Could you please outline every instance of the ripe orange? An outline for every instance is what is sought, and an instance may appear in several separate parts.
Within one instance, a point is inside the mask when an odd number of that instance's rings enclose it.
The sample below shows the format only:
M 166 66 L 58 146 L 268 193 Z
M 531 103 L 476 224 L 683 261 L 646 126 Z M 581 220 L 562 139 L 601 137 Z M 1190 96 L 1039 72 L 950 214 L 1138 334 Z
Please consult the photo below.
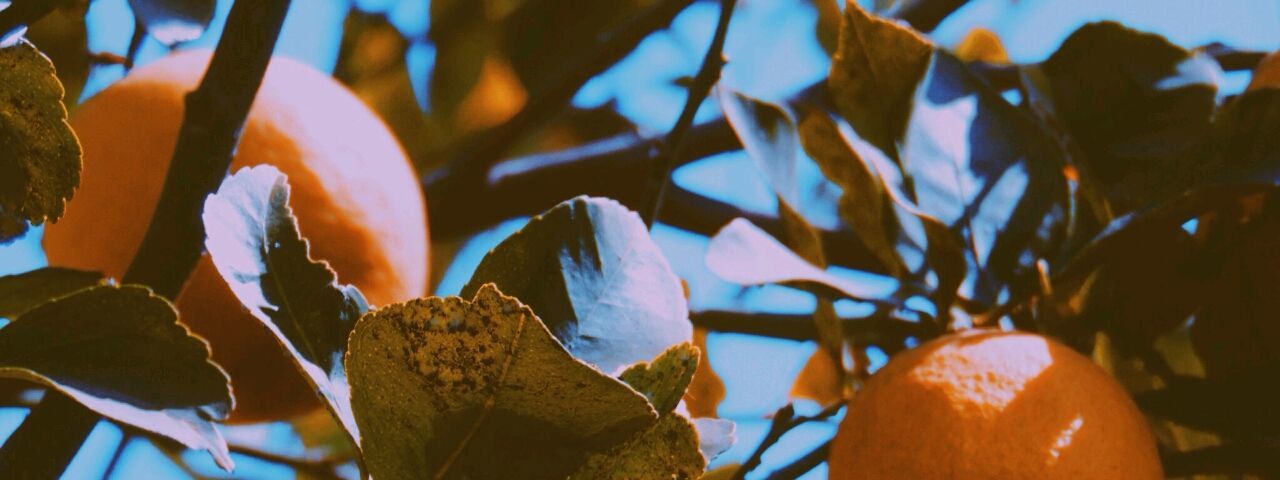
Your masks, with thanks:
M 1052 340 L 1026 333 L 971 332 L 942 337 L 896 356 L 867 382 L 851 402 L 830 449 L 830 479 L 1163 479 L 1153 433 L 1125 390 L 1089 359 Z
M 422 296 L 429 275 L 425 202 L 412 165 L 386 125 L 351 92 L 328 76 L 290 59 L 274 58 L 271 63 L 244 129 L 231 169 L 266 163 L 275 166 L 287 175 L 292 189 L 291 202 L 302 232 L 311 242 L 311 256 L 329 261 L 342 282 L 357 285 L 372 304 L 384 305 Z M 143 67 L 86 101 L 70 119 L 84 149 L 83 180 L 63 219 L 46 229 L 44 243 L 51 264 L 103 271 L 119 279 L 135 253 L 158 200 L 182 118 L 184 95 L 198 84 L 212 55 L 207 50 L 177 53 Z M 207 257 L 201 260 L 177 302 L 182 320 L 211 344 L 214 359 L 229 371 L 237 401 L 231 420 L 241 422 L 280 419 L 318 406 L 310 389 L 266 331 L 240 305 Z

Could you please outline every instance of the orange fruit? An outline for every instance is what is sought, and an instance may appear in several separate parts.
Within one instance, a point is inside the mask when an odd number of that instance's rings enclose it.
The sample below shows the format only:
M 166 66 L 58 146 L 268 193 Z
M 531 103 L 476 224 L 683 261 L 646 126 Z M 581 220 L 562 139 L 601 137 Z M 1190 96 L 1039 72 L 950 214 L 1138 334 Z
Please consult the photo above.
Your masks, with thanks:
M 247 120 L 231 169 L 270 163 L 287 175 L 292 189 L 291 204 L 303 235 L 311 241 L 311 257 L 329 261 L 340 282 L 357 285 L 372 304 L 382 305 L 420 297 L 426 289 L 428 256 L 425 202 L 414 169 L 387 126 L 351 92 L 330 77 L 294 60 L 277 57 L 272 61 Z M 211 57 L 209 50 L 177 53 L 140 68 L 87 101 L 74 112 L 70 121 L 84 150 L 83 180 L 63 219 L 46 229 L 44 243 L 51 264 L 100 271 L 117 278 L 123 275 L 146 230 L 160 194 L 182 120 L 184 95 L 199 83 Z M 237 402 L 231 418 L 235 423 L 285 418 L 319 406 L 315 396 L 267 330 L 240 305 L 207 257 L 202 258 L 176 303 L 183 322 L 210 342 L 213 358 L 229 372 Z
M 1163 477 L 1153 433 L 1125 390 L 1111 377 L 1085 357 L 1052 340 L 1031 333 L 973 332 L 944 336 L 897 355 L 870 378 L 850 403 L 829 452 L 830 479 L 853 479 L 1159 479 Z

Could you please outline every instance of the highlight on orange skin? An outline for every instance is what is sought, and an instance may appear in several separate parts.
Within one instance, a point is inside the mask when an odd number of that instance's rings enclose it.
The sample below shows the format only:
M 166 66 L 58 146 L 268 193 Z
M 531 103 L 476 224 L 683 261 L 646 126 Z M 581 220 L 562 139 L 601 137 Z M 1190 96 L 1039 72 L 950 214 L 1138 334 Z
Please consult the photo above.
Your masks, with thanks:
M 311 257 L 329 261 L 341 282 L 357 285 L 372 304 L 381 305 L 417 298 L 425 293 L 428 277 L 427 223 L 423 196 L 412 165 L 386 125 L 350 91 L 329 76 L 291 59 L 274 57 L 247 120 L 231 169 L 270 163 L 286 174 L 292 190 L 290 201 L 303 235 L 311 242 Z M 184 95 L 198 84 L 211 57 L 210 51 L 179 52 L 138 69 L 81 105 L 69 119 L 85 150 L 82 182 L 63 219 L 45 229 L 44 245 L 51 264 L 100 271 L 119 279 L 139 246 L 157 202 L 182 120 Z M 214 359 L 230 372 L 237 404 L 231 420 L 241 422 L 283 418 L 318 407 L 314 394 L 265 328 L 244 310 L 206 257 L 200 261 L 176 303 L 184 323 L 211 343 Z
M 1145 419 L 1121 386 L 1088 359 L 1058 343 L 1032 333 L 970 332 L 940 338 L 898 355 L 874 375 L 855 396 L 833 442 L 829 457 L 830 479 L 950 479 L 957 478 L 1056 479 L 1096 478 L 1163 479 L 1154 438 Z

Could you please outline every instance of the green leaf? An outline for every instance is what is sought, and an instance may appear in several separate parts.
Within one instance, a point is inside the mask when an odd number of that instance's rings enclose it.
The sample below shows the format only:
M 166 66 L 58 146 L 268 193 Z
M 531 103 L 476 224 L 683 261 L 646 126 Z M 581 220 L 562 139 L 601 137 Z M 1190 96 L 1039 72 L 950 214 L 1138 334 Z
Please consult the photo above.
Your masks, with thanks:
M 129 0 L 129 4 L 136 17 L 145 25 L 148 35 L 167 46 L 194 40 L 201 36 L 207 28 L 214 15 L 216 7 L 216 0 Z
M 697 479 L 705 469 L 706 461 L 700 452 L 698 433 L 691 422 L 682 415 L 672 413 L 663 416 L 650 428 L 625 444 L 603 453 L 592 455 L 582 467 L 568 478 L 574 480 L 648 480 Z
M 671 346 L 691 340 L 692 331 L 682 287 L 659 249 L 653 242 L 638 215 L 612 200 L 577 196 L 536 217 L 486 255 L 461 293 L 463 297 L 473 296 L 488 282 L 529 305 L 567 350 L 576 357 L 609 373 L 640 361 L 651 360 Z
M 906 268 L 896 248 L 898 226 L 887 201 L 886 187 L 871 164 L 864 161 L 848 144 L 840 133 L 837 125 L 826 113 L 814 112 L 802 119 L 799 129 L 800 139 L 805 151 L 816 163 L 826 177 L 842 189 L 838 210 L 842 218 L 852 229 L 862 243 L 880 262 L 891 276 L 899 277 Z
M 8 240 L 25 232 L 27 222 L 37 225 L 60 218 L 79 181 L 81 166 L 81 152 L 79 144 L 67 121 L 67 113 L 62 101 L 64 90 L 55 74 L 53 64 L 28 41 L 20 39 L 14 44 L 0 47 L 0 241 Z
M 190 448 L 207 450 L 223 469 L 232 468 L 227 446 L 211 420 L 226 418 L 233 404 L 227 375 L 209 359 L 209 346 L 178 323 L 177 312 L 171 304 L 142 286 L 93 286 L 33 308 L 0 330 L 0 376 L 37 382 L 60 391 L 105 417 L 171 438 Z
M 832 61 L 828 82 L 835 104 L 859 135 L 894 159 L 898 158 L 898 143 L 902 137 L 910 110 L 912 93 L 924 74 L 934 48 L 929 41 L 908 27 L 869 14 L 860 7 L 856 1 L 848 0 L 846 5 L 837 48 Z
M 481 77 L 485 62 L 497 47 L 500 33 L 492 21 L 487 17 L 486 6 L 491 3 L 466 0 L 442 0 L 431 2 L 429 38 L 438 49 L 429 84 L 429 103 L 432 114 L 447 118 L 453 116 L 463 101 L 473 89 Z
M 776 194 L 786 203 L 793 206 L 797 205 L 797 192 L 796 173 L 799 142 L 796 126 L 790 114 L 777 105 L 762 101 L 723 87 L 716 87 L 717 98 L 726 119 L 743 146 L 744 150 Z
M 911 115 L 902 146 L 902 168 L 918 211 L 934 218 L 964 238 L 968 269 L 965 296 L 991 307 L 1007 288 L 1016 292 L 1034 285 L 1035 260 L 1054 256 L 1065 234 L 1065 219 L 1069 202 L 1062 154 L 1057 143 L 1026 114 L 1009 104 L 949 53 L 940 51 L 934 54 L 926 75 L 915 92 Z
M 609 35 L 626 22 L 644 13 L 643 9 L 659 2 L 652 0 L 622 0 L 579 2 L 556 0 L 505 0 L 511 13 L 502 17 L 500 46 L 528 91 L 542 91 L 561 81 L 565 71 L 572 68 L 575 63 L 599 50 L 600 39 Z M 464 3 L 487 3 L 468 1 Z M 485 10 L 498 10 L 490 7 Z
M 689 385 L 699 361 L 700 351 L 688 342 L 670 348 L 650 363 L 638 363 L 626 369 L 618 378 L 645 396 L 660 416 L 672 412 L 680 401 Z
M 103 284 L 106 280 L 101 273 L 54 267 L 47 267 L 20 274 L 0 276 L 0 317 L 13 318 L 39 305 L 87 287 Z
M 1084 188 L 1099 188 L 1108 200 L 1112 212 L 1120 214 L 1178 195 L 1205 176 L 1211 137 L 1210 123 L 1216 106 L 1217 85 L 1223 75 L 1217 63 L 1205 54 L 1193 54 L 1157 35 L 1136 31 L 1114 22 L 1090 23 L 1076 30 L 1040 68 L 1048 81 L 1055 115 L 1084 153 L 1079 161 L 1084 179 L 1099 183 Z
M 358 442 L 359 434 L 350 410 L 347 381 L 342 359 L 346 352 L 348 338 L 357 320 L 369 308 L 363 296 L 354 286 L 337 284 L 336 275 L 325 262 L 310 259 L 308 242 L 301 237 L 289 201 L 290 190 L 285 176 L 274 167 L 263 165 L 240 170 L 226 179 L 216 193 L 207 197 L 202 216 L 207 234 L 206 247 L 218 271 L 241 303 L 269 329 L 312 384 L 336 417 Z
M 713 236 L 708 247 L 706 263 L 710 270 L 724 280 L 742 285 L 762 285 L 776 283 L 788 283 L 826 295 L 882 303 L 891 303 L 898 283 L 892 279 L 868 273 L 862 273 L 873 281 L 858 282 L 845 279 L 831 274 L 809 263 L 746 219 L 739 218 L 732 221 Z
M 1246 92 L 1227 105 L 1216 115 L 1214 127 L 1221 150 L 1220 157 L 1216 165 L 1223 169 L 1216 178 L 1222 182 L 1260 181 L 1267 182 L 1280 182 L 1280 137 L 1274 134 L 1280 127 L 1280 89 L 1266 88 L 1258 90 Z
M 562 478 L 576 470 L 590 455 L 618 446 L 656 422 L 657 416 L 644 397 L 617 380 L 572 357 L 555 339 L 529 308 L 490 284 L 480 287 L 471 302 L 458 297 L 421 299 L 385 307 L 364 316 L 353 331 L 346 361 L 351 383 L 353 409 L 362 434 L 362 446 L 370 473 L 381 479 L 420 478 L 527 479 Z
M 1280 415 L 1274 407 L 1279 399 L 1273 381 L 1280 372 L 1280 363 L 1270 363 L 1241 370 L 1221 377 L 1206 379 L 1182 376 L 1176 377 L 1167 387 L 1137 394 L 1135 400 L 1144 411 L 1195 429 L 1215 432 L 1230 436 L 1252 438 L 1273 436 L 1280 432 Z

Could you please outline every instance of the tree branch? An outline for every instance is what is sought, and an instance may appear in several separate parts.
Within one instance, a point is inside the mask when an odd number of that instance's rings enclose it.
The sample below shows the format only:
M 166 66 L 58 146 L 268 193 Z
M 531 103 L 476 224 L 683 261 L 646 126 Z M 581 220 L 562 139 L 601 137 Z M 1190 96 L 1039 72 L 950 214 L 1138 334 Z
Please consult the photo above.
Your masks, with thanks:
M 789 431 L 811 421 L 824 421 L 839 412 L 846 405 L 842 400 L 826 408 L 818 414 L 811 416 L 795 416 L 793 404 L 788 404 L 780 409 L 775 414 L 769 430 L 757 448 L 735 473 L 732 480 L 743 480 L 747 474 L 760 465 L 763 454 Z
M 827 460 L 832 441 L 828 440 L 796 460 L 774 471 L 767 476 L 765 480 L 792 480 L 796 479 L 812 470 Z
M 224 32 L 201 84 L 186 97 L 186 109 L 174 154 L 154 216 L 138 251 L 123 279 L 123 283 L 144 284 L 169 300 L 176 297 L 203 251 L 204 230 L 200 218 L 204 198 L 218 187 L 227 172 L 241 129 L 265 72 L 289 6 L 290 0 L 244 0 L 234 2 Z M 55 477 L 61 474 L 99 418 L 96 414 L 60 393 L 51 390 L 0 450 L 0 470 L 19 478 L 40 478 Z
M 721 0 L 720 13 L 712 39 L 700 67 L 688 89 L 688 95 L 682 111 L 675 124 L 659 147 L 658 154 L 650 168 L 650 174 L 641 206 L 640 215 L 647 226 L 651 227 L 659 215 L 672 171 L 678 165 L 686 147 L 687 138 L 697 112 L 719 79 L 724 62 L 723 51 L 727 36 L 728 28 L 736 6 L 736 0 Z
M 782 314 L 745 312 L 714 310 L 692 311 L 689 318 L 694 325 L 718 332 L 737 333 L 801 341 L 810 341 L 817 340 L 818 334 L 811 314 Z M 871 337 L 872 341 L 878 337 L 888 340 L 900 340 L 908 337 L 927 338 L 934 334 L 928 326 L 922 323 L 893 318 L 886 315 L 876 315 L 871 317 L 842 319 L 843 332 L 850 335 Z
M 561 72 L 548 88 L 533 95 L 518 113 L 504 123 L 477 135 L 446 164 L 427 173 L 423 178 L 424 189 L 432 207 L 430 218 L 432 230 L 453 231 L 473 230 L 487 225 L 477 226 L 470 214 L 475 210 L 500 211 L 506 206 L 502 199 L 510 197 L 478 196 L 474 194 L 486 189 L 486 177 L 495 163 L 528 134 L 562 111 L 586 82 L 615 64 L 627 55 L 649 34 L 667 27 L 677 14 L 685 9 L 694 0 L 662 0 L 615 30 L 598 43 L 594 51 Z

